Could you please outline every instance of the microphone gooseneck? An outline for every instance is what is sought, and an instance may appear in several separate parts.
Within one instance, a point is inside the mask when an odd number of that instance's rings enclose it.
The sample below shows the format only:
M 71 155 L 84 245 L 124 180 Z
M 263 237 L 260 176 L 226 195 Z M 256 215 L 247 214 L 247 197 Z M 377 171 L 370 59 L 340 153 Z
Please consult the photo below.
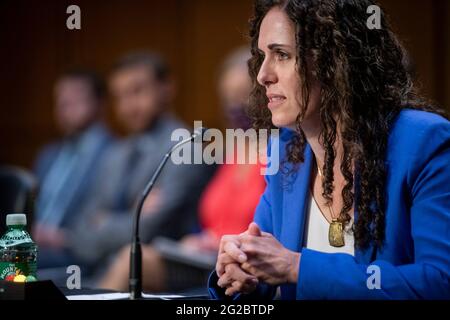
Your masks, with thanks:
M 162 170 L 173 152 L 181 146 L 192 141 L 198 137 L 202 137 L 204 133 L 207 129 L 202 127 L 195 129 L 195 130 L 190 137 L 183 140 L 173 145 L 164 156 L 141 195 L 133 217 L 133 233 L 130 251 L 130 268 L 129 281 L 130 299 L 140 299 L 142 296 L 142 251 L 139 233 L 139 224 L 142 208 L 146 198 L 151 191 Z

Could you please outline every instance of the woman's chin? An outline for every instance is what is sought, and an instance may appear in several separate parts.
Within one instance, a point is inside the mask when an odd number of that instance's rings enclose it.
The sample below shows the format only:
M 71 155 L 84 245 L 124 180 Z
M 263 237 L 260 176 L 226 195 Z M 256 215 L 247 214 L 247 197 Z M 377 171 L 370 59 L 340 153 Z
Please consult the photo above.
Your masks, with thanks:
M 272 124 L 278 128 L 283 128 L 281 127 L 288 128 L 294 130 L 295 130 L 295 120 L 293 123 L 292 119 L 287 119 L 287 117 L 280 115 L 272 114 Z

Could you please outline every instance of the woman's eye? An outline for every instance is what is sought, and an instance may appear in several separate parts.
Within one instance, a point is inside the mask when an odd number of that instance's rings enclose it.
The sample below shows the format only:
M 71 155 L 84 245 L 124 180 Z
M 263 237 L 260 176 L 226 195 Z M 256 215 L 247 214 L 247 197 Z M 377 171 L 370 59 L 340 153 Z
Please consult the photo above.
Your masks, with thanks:
M 280 51 L 279 52 L 278 50 L 277 55 L 278 60 L 286 60 L 290 57 L 289 56 L 286 52 Z

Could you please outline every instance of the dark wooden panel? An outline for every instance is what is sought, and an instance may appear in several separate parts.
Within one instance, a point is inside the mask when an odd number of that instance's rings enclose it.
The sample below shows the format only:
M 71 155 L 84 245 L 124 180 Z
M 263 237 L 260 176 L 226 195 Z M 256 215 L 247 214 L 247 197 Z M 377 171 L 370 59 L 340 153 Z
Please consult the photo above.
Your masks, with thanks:
M 53 82 L 64 69 L 76 65 L 85 65 L 94 67 L 104 74 L 118 57 L 127 51 L 146 48 L 160 51 L 167 57 L 173 69 L 177 82 L 178 94 L 173 110 L 190 125 L 193 120 L 203 120 L 207 126 L 221 128 L 224 124 L 219 108 L 215 82 L 219 63 L 231 49 L 246 42 L 247 22 L 251 12 L 252 0 L 170 0 L 158 1 L 136 0 L 127 1 L 119 0 L 1 0 L 0 5 L 0 38 L 1 42 L 0 59 L 0 163 L 16 164 L 30 167 L 38 149 L 50 140 L 57 137 L 58 133 L 53 123 L 52 108 L 52 92 Z M 450 104 L 449 76 L 450 72 L 448 0 L 381 0 L 382 4 L 389 11 L 392 21 L 415 61 L 424 92 L 440 102 Z M 70 31 L 65 28 L 66 9 L 69 4 L 79 4 L 82 12 L 82 31 Z M 117 129 L 111 109 L 108 113 L 109 122 Z

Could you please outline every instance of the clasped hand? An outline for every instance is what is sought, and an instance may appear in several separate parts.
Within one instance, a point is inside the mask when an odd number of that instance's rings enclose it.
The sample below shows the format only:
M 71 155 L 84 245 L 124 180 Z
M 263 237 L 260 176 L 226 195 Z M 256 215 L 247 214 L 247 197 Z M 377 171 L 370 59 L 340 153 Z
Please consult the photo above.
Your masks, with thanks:
M 236 293 L 250 293 L 254 291 L 260 281 L 264 282 L 271 285 L 278 285 L 286 283 L 296 283 L 298 276 L 300 253 L 289 250 L 282 245 L 271 233 L 262 232 L 256 223 L 251 223 L 246 231 L 238 235 L 227 235 L 222 237 L 220 244 L 216 269 L 217 274 L 219 278 L 218 282 L 218 286 L 226 288 L 225 295 L 232 295 Z

